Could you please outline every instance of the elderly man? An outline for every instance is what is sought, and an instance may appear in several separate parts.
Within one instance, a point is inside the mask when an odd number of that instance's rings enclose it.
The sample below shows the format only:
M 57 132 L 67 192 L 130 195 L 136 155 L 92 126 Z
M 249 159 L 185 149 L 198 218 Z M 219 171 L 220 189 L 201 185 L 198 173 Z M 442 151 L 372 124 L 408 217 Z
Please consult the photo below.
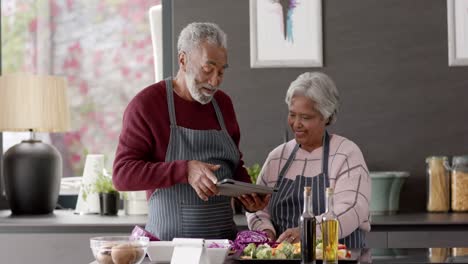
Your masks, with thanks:
M 171 240 L 176 237 L 221 238 L 235 238 L 236 232 L 229 197 L 217 195 L 216 182 L 228 178 L 249 182 L 249 177 L 244 167 L 239 148 L 240 132 L 231 100 L 227 94 L 219 90 L 227 66 L 226 34 L 216 25 L 211 23 L 191 23 L 181 31 L 178 41 L 178 56 L 179 70 L 175 78 L 170 78 L 145 88 L 128 105 L 123 118 L 123 125 L 114 163 L 113 183 L 121 191 L 146 190 L 149 201 L 149 215 L 146 229 L 162 240 Z M 240 198 L 248 211 L 255 211 L 262 208 L 268 203 L 269 197 L 253 194 Z

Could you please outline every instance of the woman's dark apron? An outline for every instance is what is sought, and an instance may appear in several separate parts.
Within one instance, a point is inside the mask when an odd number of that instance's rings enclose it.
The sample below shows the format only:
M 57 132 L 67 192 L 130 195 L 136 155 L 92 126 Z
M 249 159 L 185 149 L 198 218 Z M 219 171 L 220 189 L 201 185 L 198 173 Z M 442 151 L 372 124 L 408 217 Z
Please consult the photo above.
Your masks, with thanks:
M 305 186 L 311 186 L 313 195 L 313 211 L 315 215 L 320 215 L 324 213 L 326 209 L 325 192 L 326 188 L 330 186 L 328 175 L 328 165 L 330 138 L 329 134 L 325 132 L 323 147 L 322 172 L 318 175 L 313 177 L 307 177 L 303 175 L 297 175 L 295 180 L 288 179 L 284 177 L 290 166 L 294 160 L 297 152 L 300 146 L 297 144 L 280 172 L 276 185 L 278 192 L 273 195 L 269 204 L 269 209 L 271 214 L 271 218 L 277 234 L 278 235 L 282 234 L 286 229 L 299 226 L 299 221 L 303 208 L 303 191 Z M 340 243 L 344 244 L 349 248 L 365 248 L 365 232 L 358 228 L 348 236 L 340 240 Z M 305 163 L 304 168 L 308 165 Z

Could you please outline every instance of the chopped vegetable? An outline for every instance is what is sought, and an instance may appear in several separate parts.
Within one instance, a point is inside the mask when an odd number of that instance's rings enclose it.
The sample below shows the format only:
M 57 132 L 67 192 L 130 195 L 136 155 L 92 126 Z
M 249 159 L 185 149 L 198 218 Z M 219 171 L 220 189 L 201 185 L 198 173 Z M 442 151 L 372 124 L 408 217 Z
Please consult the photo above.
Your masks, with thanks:
M 269 242 L 260 244 L 254 242 L 249 244 L 244 248 L 243 253 L 241 257 L 243 259 L 301 259 L 301 244 L 300 242 L 292 244 L 286 241 L 281 242 L 283 243 L 277 244 Z M 351 252 L 347 250 L 346 245 L 339 244 L 337 250 L 339 259 L 347 259 L 351 258 Z M 323 249 L 323 245 L 320 240 L 317 239 L 316 254 L 317 259 L 322 259 Z
M 272 248 L 267 244 L 263 244 L 259 246 L 258 246 L 254 256 L 254 258 L 259 259 L 271 259 L 272 257 Z
M 284 253 L 280 251 L 276 251 L 275 254 L 272 255 L 272 258 L 275 259 L 288 259 L 288 258 Z
M 286 241 L 284 241 L 276 247 L 277 251 L 279 251 L 279 253 L 283 253 L 286 257 L 287 258 L 292 258 L 292 257 L 294 250 L 294 246 L 290 243 Z
M 237 237 L 233 243 L 233 249 L 238 250 L 243 250 L 247 245 L 251 243 L 256 243 L 254 244 L 258 245 L 270 242 L 269 241 L 269 239 L 266 233 L 262 231 L 245 230 L 238 233 Z
M 245 247 L 243 251 L 243 255 L 248 256 L 253 256 L 256 250 L 256 244 L 254 243 L 250 243 L 246 246 L 248 247 Z
M 323 245 L 322 242 L 320 242 L 316 244 L 316 249 L 318 249 L 322 250 L 323 249 Z
M 295 243 L 293 244 L 294 248 L 293 254 L 293 258 L 301 258 L 301 246 L 300 242 Z
M 338 258 L 341 259 L 347 258 L 346 257 L 347 253 L 348 253 L 346 249 L 340 249 L 339 251 L 338 249 L 337 255 L 338 253 Z
M 131 236 L 131 237 L 135 238 L 140 237 L 148 237 L 150 241 L 159 241 L 160 239 L 155 236 L 151 233 L 143 228 L 137 225 L 136 225 L 132 231 Z
M 211 244 L 206 247 L 209 248 L 227 248 L 230 246 L 226 244 L 221 244 L 214 242 L 211 243 Z

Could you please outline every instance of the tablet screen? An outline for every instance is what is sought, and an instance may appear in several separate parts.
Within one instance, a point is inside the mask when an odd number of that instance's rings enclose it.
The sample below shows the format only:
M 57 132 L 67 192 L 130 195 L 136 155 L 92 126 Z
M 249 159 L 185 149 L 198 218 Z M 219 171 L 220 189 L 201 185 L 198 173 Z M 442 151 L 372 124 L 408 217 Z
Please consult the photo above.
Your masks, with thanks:
M 230 196 L 235 197 L 245 194 L 257 193 L 258 194 L 269 194 L 277 191 L 275 188 L 259 185 L 247 183 L 230 179 L 225 179 L 217 183 L 219 194 L 220 195 Z

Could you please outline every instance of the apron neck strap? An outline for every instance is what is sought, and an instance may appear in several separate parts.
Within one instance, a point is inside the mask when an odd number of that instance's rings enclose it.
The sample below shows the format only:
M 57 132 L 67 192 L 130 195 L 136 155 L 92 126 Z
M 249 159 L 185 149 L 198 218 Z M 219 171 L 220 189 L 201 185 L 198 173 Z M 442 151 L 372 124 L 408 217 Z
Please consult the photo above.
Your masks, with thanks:
M 276 183 L 277 185 L 284 177 L 284 176 L 289 169 L 289 168 L 293 161 L 300 146 L 299 144 L 296 144 L 292 152 L 288 158 L 288 159 L 282 169 L 278 177 L 278 179 Z M 281 161 L 281 156 L 280 159 Z M 287 144 L 286 142 L 285 144 Z
M 325 133 L 323 139 L 323 147 L 322 168 L 322 173 L 324 174 L 326 181 L 326 187 L 329 187 L 328 170 L 329 149 L 330 137 L 327 131 L 325 129 Z M 286 163 L 283 167 L 279 175 L 277 182 L 277 185 L 284 177 L 284 176 L 288 170 L 295 158 L 297 152 L 300 146 L 299 144 L 296 144 Z
M 225 124 L 222 113 L 217 102 L 214 97 L 213 97 L 211 101 L 213 106 L 219 123 L 222 130 L 227 130 Z
M 167 98 L 167 102 L 171 126 L 173 125 L 177 125 L 176 120 L 175 109 L 174 105 L 173 90 L 172 79 L 173 78 L 169 77 L 165 79 L 166 88 Z
M 324 176 L 326 184 L 326 187 L 330 187 L 330 184 L 328 174 L 328 167 L 329 153 L 330 137 L 327 131 L 325 129 L 325 134 L 323 138 L 323 148 L 322 167 L 322 172 Z
M 176 126 L 177 124 L 176 119 L 175 108 L 173 91 L 172 78 L 170 77 L 165 79 L 166 86 L 167 100 L 169 114 L 170 120 L 170 124 Z M 222 113 L 214 97 L 213 96 L 212 101 L 211 101 L 215 111 L 217 118 L 218 121 L 222 130 L 226 130 L 226 128 Z

